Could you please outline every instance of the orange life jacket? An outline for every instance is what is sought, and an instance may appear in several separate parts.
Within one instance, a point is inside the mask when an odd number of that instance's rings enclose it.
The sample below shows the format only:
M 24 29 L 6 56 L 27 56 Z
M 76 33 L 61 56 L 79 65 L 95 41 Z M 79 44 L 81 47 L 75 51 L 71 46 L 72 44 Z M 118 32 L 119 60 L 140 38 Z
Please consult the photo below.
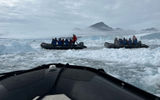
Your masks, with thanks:
M 73 42 L 77 41 L 77 39 L 76 35 L 73 35 Z

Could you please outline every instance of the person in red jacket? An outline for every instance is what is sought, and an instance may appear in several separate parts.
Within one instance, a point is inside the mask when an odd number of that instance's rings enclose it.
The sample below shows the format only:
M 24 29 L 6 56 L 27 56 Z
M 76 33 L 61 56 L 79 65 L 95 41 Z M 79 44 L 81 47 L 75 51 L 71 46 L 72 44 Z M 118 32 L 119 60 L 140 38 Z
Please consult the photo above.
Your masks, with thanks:
M 77 40 L 77 36 L 74 34 L 73 35 L 72 40 L 73 46 Z

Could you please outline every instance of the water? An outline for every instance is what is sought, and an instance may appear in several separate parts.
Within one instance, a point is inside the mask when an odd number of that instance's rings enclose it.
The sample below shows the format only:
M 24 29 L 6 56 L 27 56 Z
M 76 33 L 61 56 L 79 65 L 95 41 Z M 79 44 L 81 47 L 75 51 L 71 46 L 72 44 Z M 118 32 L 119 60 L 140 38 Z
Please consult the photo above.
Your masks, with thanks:
M 104 42 L 108 41 L 109 42 L 113 42 L 113 37 L 115 36 L 102 35 L 104 36 L 86 36 L 79 38 L 79 41 L 83 41 L 88 48 L 87 49 L 79 50 L 46 50 L 41 48 L 40 45 L 41 42 L 50 42 L 50 40 L 48 39 L 0 39 L 0 73 L 12 71 L 17 70 L 28 69 L 33 68 L 39 65 L 51 63 L 62 63 L 66 64 L 67 63 L 71 64 L 80 65 L 96 68 L 102 68 L 108 73 L 111 75 L 140 88 L 156 95 L 160 95 L 160 59 L 159 61 L 160 55 L 160 39 L 156 38 L 155 40 L 154 35 L 157 37 L 157 32 L 156 35 L 154 33 L 149 35 L 148 39 L 146 34 L 141 34 L 137 35 L 139 40 L 140 39 L 144 44 L 149 44 L 150 48 L 146 49 L 147 48 L 135 49 L 123 49 L 125 48 L 117 49 L 108 49 L 104 47 Z M 128 37 L 131 35 L 125 35 Z

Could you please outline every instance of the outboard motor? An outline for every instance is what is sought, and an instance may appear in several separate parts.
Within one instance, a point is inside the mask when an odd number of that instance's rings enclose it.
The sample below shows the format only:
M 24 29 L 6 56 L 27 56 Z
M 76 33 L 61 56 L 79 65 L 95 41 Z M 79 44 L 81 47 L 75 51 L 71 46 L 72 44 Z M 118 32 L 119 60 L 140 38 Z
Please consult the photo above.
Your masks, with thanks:
M 82 46 L 84 46 L 84 44 L 85 43 L 81 42 L 77 45 Z

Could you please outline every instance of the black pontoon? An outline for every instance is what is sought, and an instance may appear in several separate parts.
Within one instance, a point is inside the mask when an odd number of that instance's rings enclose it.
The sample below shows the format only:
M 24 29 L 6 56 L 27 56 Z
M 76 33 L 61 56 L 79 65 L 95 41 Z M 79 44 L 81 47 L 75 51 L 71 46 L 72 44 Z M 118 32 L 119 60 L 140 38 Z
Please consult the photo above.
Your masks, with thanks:
M 113 43 L 111 43 L 105 42 L 104 45 L 106 48 L 131 48 L 129 49 L 134 48 L 148 48 L 149 46 L 144 44 L 130 45 L 116 45 Z
M 62 46 L 55 45 L 57 46 L 55 46 L 49 43 L 41 43 L 41 47 L 45 49 L 56 49 L 60 50 L 71 49 L 83 49 L 88 47 L 84 46 L 83 42 L 81 42 L 79 43 L 74 45 Z
M 64 94 L 69 98 L 72 100 L 160 100 L 160 98 L 154 95 L 140 89 L 127 83 L 113 77 L 105 73 L 103 69 L 95 69 L 88 67 L 78 66 L 66 64 L 67 65 L 61 64 L 46 64 L 48 65 L 43 65 L 30 70 L 23 70 L 0 74 L 0 100 L 33 100 L 31 99 L 38 100 L 45 100 L 44 98 L 49 95 Z M 97 66 L 93 66 L 91 67 L 95 67 Z

